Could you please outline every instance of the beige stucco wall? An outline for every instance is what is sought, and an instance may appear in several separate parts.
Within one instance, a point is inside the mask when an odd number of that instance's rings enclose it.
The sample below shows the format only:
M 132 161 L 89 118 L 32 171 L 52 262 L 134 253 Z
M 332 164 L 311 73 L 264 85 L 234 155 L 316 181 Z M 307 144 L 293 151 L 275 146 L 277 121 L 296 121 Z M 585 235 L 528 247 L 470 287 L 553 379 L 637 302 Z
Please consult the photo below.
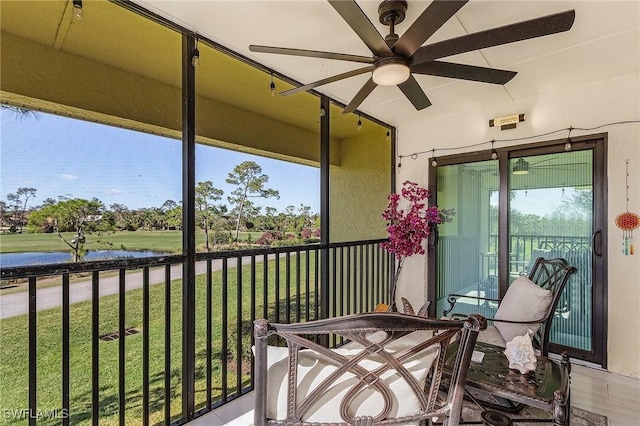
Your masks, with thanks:
M 571 127 L 591 128 L 608 123 L 640 119 L 640 73 L 550 93 L 546 93 L 519 101 L 495 105 L 399 128 L 399 154 L 405 155 L 434 148 L 449 148 L 498 139 L 529 137 Z M 571 136 L 608 132 L 608 171 L 608 226 L 604 233 L 609 246 L 608 271 L 608 370 L 628 376 L 640 377 L 640 333 L 636 326 L 640 321 L 640 251 L 636 242 L 636 255 L 624 256 L 619 249 L 622 233 L 615 225 L 615 217 L 625 210 L 625 160 L 630 160 L 629 192 L 629 211 L 640 212 L 640 123 L 613 125 L 590 131 L 573 130 Z M 418 305 L 424 298 L 424 286 L 426 282 L 426 263 L 424 257 L 415 256 L 406 263 L 401 277 L 400 290 Z M 428 155 L 422 155 L 415 160 L 405 159 L 397 176 L 398 183 L 408 179 L 427 184 L 428 168 Z M 517 129 L 506 131 L 487 127 L 490 118 L 525 112 L 526 121 L 517 125 Z M 527 143 L 555 139 L 568 136 L 565 131 L 552 135 L 522 141 Z M 490 150 L 490 143 L 485 148 Z
M 386 238 L 385 224 L 381 215 L 387 203 L 387 198 L 391 190 L 391 142 L 386 139 L 387 128 L 378 126 L 374 132 L 364 135 L 344 140 L 341 145 L 340 167 L 330 167 L 330 238 L 331 242 Z

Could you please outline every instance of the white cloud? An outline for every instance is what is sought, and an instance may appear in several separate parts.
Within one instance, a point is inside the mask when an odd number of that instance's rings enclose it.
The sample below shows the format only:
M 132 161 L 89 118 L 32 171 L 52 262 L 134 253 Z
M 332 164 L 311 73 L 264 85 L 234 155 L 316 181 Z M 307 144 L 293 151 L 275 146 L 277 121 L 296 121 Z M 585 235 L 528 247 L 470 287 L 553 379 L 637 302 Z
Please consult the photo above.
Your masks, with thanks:
M 64 180 L 73 180 L 78 179 L 78 177 L 77 175 L 67 174 L 61 174 L 60 177 Z
M 110 189 L 105 192 L 105 194 L 109 195 L 113 195 L 122 194 L 122 191 L 117 189 Z

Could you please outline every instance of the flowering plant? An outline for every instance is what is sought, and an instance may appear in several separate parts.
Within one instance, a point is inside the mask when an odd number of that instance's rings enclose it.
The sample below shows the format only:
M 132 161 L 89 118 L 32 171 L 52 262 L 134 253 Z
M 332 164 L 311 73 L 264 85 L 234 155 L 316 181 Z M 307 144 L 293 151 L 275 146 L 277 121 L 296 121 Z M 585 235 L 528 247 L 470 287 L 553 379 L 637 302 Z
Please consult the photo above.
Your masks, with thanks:
M 388 196 L 389 202 L 382 216 L 387 222 L 387 231 L 389 235 L 389 240 L 381 244 L 382 248 L 395 255 L 398 261 L 391 288 L 391 307 L 395 311 L 395 294 L 398 279 L 404 259 L 415 254 L 425 254 L 424 242 L 429 236 L 434 226 L 450 220 L 450 216 L 454 214 L 453 210 L 439 210 L 437 206 L 428 206 L 427 201 L 430 196 L 430 191 L 414 182 L 404 181 L 401 194 L 394 193 Z M 409 202 L 407 211 L 401 208 L 401 197 Z

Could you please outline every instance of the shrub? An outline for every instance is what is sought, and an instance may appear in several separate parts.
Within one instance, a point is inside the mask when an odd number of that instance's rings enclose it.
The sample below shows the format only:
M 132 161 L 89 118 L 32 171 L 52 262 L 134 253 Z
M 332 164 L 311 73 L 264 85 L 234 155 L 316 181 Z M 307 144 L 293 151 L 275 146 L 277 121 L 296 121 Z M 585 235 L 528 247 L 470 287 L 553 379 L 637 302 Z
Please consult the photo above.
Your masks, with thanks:
M 279 241 L 284 239 L 285 237 L 283 233 L 279 231 L 266 231 L 257 239 L 256 243 L 260 245 L 273 245 L 274 242 Z
M 228 244 L 230 241 L 230 237 L 231 239 L 230 233 L 226 231 L 217 230 L 217 231 L 212 232 L 209 237 L 210 243 L 213 245 Z

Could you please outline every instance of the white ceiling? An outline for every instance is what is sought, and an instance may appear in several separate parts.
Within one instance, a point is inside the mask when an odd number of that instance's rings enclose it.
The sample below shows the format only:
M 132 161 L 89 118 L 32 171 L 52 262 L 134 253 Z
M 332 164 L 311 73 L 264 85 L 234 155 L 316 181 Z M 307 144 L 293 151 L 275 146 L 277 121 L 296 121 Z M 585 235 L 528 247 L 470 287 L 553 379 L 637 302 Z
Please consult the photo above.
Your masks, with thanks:
M 417 80 L 434 105 L 417 112 L 398 88 L 378 86 L 358 109 L 390 124 L 399 126 L 457 112 L 534 96 L 538 94 L 630 74 L 640 71 L 640 0 L 612 1 L 553 1 L 503 1 L 471 0 L 424 44 L 572 9 L 577 13 L 573 27 L 567 32 L 448 57 L 446 61 L 517 71 L 516 77 L 503 86 L 437 77 L 417 75 Z M 324 0 L 275 1 L 267 0 L 241 1 L 140 0 L 134 0 L 139 4 L 187 28 L 303 83 L 308 83 L 364 66 L 350 62 L 249 52 L 248 45 L 254 44 L 336 52 L 371 56 L 371 52 L 331 6 Z M 346 104 L 357 92 L 369 76 L 365 74 L 316 88 Z M 400 36 L 431 1 L 410 0 L 406 20 L 395 29 Z M 356 0 L 383 37 L 389 29 L 378 22 L 377 10 L 379 1 Z

